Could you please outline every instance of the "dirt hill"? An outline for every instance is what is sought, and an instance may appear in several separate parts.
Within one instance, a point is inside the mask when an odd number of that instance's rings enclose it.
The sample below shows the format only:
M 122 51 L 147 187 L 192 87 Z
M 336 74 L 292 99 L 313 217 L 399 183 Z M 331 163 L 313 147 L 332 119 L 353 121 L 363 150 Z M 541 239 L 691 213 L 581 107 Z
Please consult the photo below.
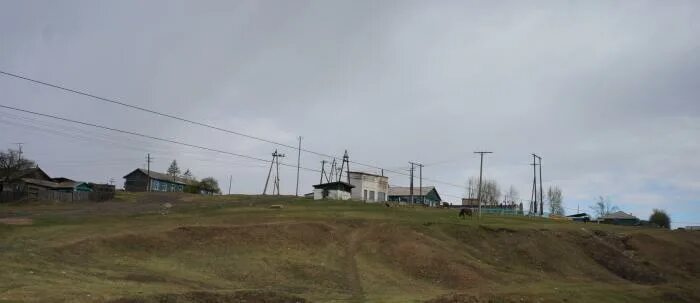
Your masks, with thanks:
M 103 203 L 0 205 L 0 218 L 22 219 L 23 225 L 0 224 L 0 302 L 700 302 L 700 233 L 574 223 L 517 217 L 490 217 L 460 220 L 455 210 L 414 208 L 391 208 L 354 202 L 318 202 L 292 197 L 230 196 L 215 197 L 169 194 L 121 194 L 116 201 Z M 270 204 L 283 204 L 283 209 L 271 209 Z

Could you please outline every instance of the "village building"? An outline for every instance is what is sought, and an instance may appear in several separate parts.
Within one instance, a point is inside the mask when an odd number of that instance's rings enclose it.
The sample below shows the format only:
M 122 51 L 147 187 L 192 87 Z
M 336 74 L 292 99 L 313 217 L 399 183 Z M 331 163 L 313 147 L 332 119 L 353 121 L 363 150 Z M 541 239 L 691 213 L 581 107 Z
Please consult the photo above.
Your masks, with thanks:
M 351 199 L 351 191 L 354 186 L 349 183 L 340 181 L 335 181 L 337 182 L 332 182 L 314 185 L 313 196 L 314 200 L 332 199 L 339 200 L 347 200 Z
M 616 211 L 618 212 L 611 213 L 598 218 L 599 222 L 607 224 L 622 225 L 629 225 L 627 226 L 635 225 L 639 225 L 640 221 L 638 218 L 630 214 L 628 214 L 622 211 Z
M 150 172 L 146 170 L 138 168 L 123 177 L 125 180 L 124 187 L 125 191 L 138 192 L 148 191 L 159 192 L 184 192 L 186 187 L 189 183 L 189 181 L 180 177 L 176 177 L 162 173 L 151 171 Z
M 36 181 L 42 181 L 53 182 L 51 178 L 42 170 L 38 167 L 32 168 L 18 171 L 0 180 L 0 191 L 13 191 L 17 192 L 21 191 L 25 191 L 30 184 L 38 183 L 40 184 L 36 184 L 37 188 L 44 189 L 49 187 L 41 184 L 41 182 L 33 182 Z
M 462 206 L 466 206 L 477 207 L 479 206 L 479 200 L 476 198 L 462 198 Z
M 11 201 L 26 199 L 33 200 L 58 200 L 65 201 L 88 200 L 95 200 L 99 201 L 109 199 L 113 197 L 115 190 L 114 185 L 89 183 L 78 181 L 63 177 L 52 178 L 40 168 L 36 167 L 16 172 L 0 180 L 0 200 Z M 99 194 L 92 194 L 96 188 L 100 188 Z
M 354 186 L 351 191 L 351 198 L 355 200 L 360 200 L 368 202 L 382 202 L 387 201 L 389 186 L 388 177 L 379 175 L 355 171 L 349 172 L 350 184 Z
M 591 216 L 586 213 L 577 213 L 579 214 L 574 214 L 566 216 L 566 218 L 572 221 L 579 222 L 587 222 L 591 220 Z
M 425 204 L 431 206 L 435 206 L 439 205 L 442 200 L 435 187 L 433 186 L 426 187 L 422 187 L 422 189 L 418 187 L 413 187 L 413 203 L 418 204 Z M 410 187 L 390 187 L 388 200 L 391 201 L 411 203 L 411 191 Z

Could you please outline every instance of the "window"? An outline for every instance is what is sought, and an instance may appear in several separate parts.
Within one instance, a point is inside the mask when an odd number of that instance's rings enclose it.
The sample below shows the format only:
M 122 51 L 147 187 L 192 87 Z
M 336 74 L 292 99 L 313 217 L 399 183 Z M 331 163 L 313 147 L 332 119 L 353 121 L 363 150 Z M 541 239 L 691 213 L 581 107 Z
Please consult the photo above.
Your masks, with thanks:
M 366 201 L 368 197 L 368 192 L 365 188 L 364 193 L 364 195 L 363 200 L 364 200 Z
M 370 191 L 369 194 L 369 201 L 375 201 L 375 191 Z
M 387 195 L 383 192 L 378 192 L 378 201 L 386 201 L 386 196 L 384 195 Z

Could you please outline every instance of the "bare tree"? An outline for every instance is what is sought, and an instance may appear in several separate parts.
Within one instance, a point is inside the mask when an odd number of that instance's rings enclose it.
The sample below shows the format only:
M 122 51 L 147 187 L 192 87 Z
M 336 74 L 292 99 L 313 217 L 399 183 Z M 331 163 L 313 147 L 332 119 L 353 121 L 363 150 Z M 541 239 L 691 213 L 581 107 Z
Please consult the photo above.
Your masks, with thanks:
M 479 181 L 478 177 L 469 177 L 467 185 L 467 190 L 466 195 L 469 199 L 473 199 L 477 198 L 478 190 L 478 185 Z
M 489 205 L 495 205 L 499 203 L 501 197 L 501 193 L 500 188 L 498 184 L 495 180 L 482 180 L 481 194 L 483 203 Z M 469 177 L 467 184 L 467 191 L 465 194 L 468 198 L 473 199 L 477 199 L 479 194 L 479 177 Z
M 550 213 L 557 215 L 564 215 L 563 200 L 562 193 L 561 189 L 557 186 L 549 186 L 547 194 L 547 198 L 550 205 Z
M 186 169 L 182 176 L 183 178 L 189 181 L 193 181 L 195 179 L 193 175 L 189 169 Z
M 170 165 L 167 171 L 167 174 L 173 177 L 178 177 L 180 174 L 180 170 L 177 164 L 176 160 L 173 160 Z
M 496 205 L 500 202 L 501 194 L 500 188 L 498 184 L 495 180 L 483 180 L 482 183 L 481 196 L 482 194 L 482 200 L 484 204 L 492 205 Z
M 519 193 L 513 185 L 511 185 L 506 193 L 504 197 L 505 204 L 510 205 L 515 205 L 519 199 Z
M 0 151 L 0 179 L 3 179 L 7 177 L 10 177 L 17 172 L 35 167 L 36 165 L 34 161 L 24 158 L 20 157 L 19 150 L 12 149 L 8 149 L 7 152 Z
M 598 218 L 605 216 L 611 213 L 619 210 L 620 209 L 616 206 L 612 205 L 611 201 L 607 198 L 605 198 L 601 196 L 599 196 L 597 202 L 592 206 L 590 208 Z

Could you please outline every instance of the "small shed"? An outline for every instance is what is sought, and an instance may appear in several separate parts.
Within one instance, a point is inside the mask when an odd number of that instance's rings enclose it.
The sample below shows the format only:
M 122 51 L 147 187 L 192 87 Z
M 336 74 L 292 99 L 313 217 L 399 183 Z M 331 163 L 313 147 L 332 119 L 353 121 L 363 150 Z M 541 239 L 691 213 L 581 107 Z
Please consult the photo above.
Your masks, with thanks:
M 347 200 L 351 199 L 351 191 L 354 186 L 346 182 L 336 181 L 337 182 L 332 182 L 314 185 L 313 195 L 314 200 L 330 199 L 341 200 Z

